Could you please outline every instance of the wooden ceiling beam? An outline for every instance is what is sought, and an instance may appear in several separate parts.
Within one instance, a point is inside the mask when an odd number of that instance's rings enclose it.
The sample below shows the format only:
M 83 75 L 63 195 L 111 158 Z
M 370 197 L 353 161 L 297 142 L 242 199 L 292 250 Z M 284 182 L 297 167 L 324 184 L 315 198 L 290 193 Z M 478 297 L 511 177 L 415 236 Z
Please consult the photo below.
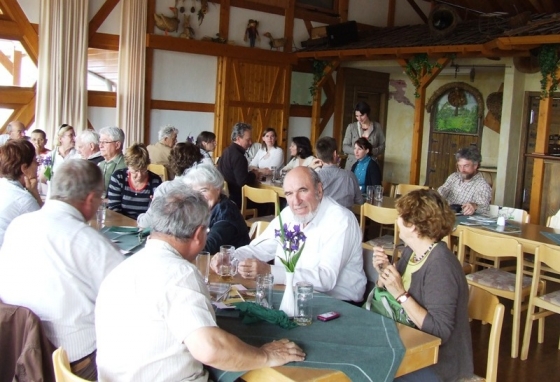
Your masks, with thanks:
M 184 39 L 176 37 L 152 34 L 147 34 L 147 48 L 196 54 L 201 54 L 211 56 L 236 58 L 249 60 L 270 62 L 293 65 L 297 63 L 297 57 L 293 54 L 289 54 L 282 52 L 271 51 L 246 47 L 229 45 L 206 41 Z
M 295 13 L 295 0 L 287 0 L 287 4 L 286 13 L 284 19 L 284 33 L 285 43 L 283 49 L 284 53 L 291 53 L 293 44 L 293 34 Z
M 420 7 L 418 6 L 414 0 L 407 0 L 407 1 L 409 4 L 418 15 L 424 22 L 426 25 L 428 22 L 428 18 L 424 13 Z
M 231 7 L 231 3 L 230 0 L 222 0 L 221 3 L 219 17 L 219 27 L 218 31 L 221 37 L 225 38 L 226 40 L 229 39 L 229 23 Z
M 18 24 L 20 32 L 20 36 L 16 39 L 21 42 L 29 57 L 36 66 L 38 63 L 38 55 L 39 49 L 38 34 L 28 20 L 27 17 L 20 6 L 17 0 L 0 0 L 0 8 L 7 17 Z
M 88 41 L 91 41 L 93 36 L 97 33 L 97 31 L 102 24 L 110 14 L 113 10 L 120 0 L 106 0 L 98 11 L 89 22 L 88 31 Z
M 108 34 L 102 33 L 95 33 L 89 41 L 88 47 L 93 48 L 108 50 L 117 51 L 119 50 L 119 35 Z
M 386 26 L 389 27 L 394 27 L 395 21 L 395 4 L 396 0 L 389 0 L 388 6 Z
M 22 33 L 20 27 L 16 22 L 9 20 L 0 20 L 0 38 L 10 40 L 19 40 Z
M 21 105 L 25 105 L 29 103 L 34 98 L 35 94 L 35 87 L 26 88 L 15 86 L 0 86 L 0 105 L 8 105 L 6 104 L 15 105 L 13 104 Z

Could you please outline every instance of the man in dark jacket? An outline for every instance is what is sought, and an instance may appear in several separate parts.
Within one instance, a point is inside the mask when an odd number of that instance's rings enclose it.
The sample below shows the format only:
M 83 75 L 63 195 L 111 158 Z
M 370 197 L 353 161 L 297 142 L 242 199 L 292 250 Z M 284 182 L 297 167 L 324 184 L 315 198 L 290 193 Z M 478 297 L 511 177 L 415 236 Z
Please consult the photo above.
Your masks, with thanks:
M 230 195 L 230 199 L 241 208 L 241 189 L 244 185 L 256 182 L 256 175 L 248 170 L 248 162 L 245 156 L 245 151 L 252 145 L 251 134 L 251 125 L 239 122 L 234 125 L 231 137 L 232 143 L 223 152 L 218 162 L 217 168 L 222 174 L 227 183 Z

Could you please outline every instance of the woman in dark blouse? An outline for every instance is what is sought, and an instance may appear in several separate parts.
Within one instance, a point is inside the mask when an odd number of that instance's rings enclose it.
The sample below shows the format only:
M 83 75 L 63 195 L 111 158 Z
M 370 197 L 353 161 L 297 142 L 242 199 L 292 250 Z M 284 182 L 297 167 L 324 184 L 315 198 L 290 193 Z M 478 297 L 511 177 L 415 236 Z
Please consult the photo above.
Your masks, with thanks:
M 218 252 L 221 245 L 232 245 L 238 247 L 246 245 L 250 242 L 247 225 L 239 209 L 223 192 L 224 178 L 214 165 L 201 164 L 190 168 L 184 175 L 182 180 L 186 185 L 194 190 L 202 193 L 206 199 L 211 210 L 211 216 L 209 226 L 209 232 L 204 250 L 213 254 Z

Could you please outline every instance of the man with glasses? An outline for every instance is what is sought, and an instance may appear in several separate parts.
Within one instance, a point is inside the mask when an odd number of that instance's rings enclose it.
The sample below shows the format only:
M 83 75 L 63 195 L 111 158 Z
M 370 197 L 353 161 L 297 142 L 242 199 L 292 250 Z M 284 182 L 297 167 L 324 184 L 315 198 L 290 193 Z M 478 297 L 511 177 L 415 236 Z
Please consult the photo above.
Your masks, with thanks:
M 63 162 L 51 180 L 51 194 L 42 209 L 19 216 L 8 226 L 0 253 L 0 298 L 4 303 L 23 306 L 33 311 L 41 320 L 47 336 L 55 347 L 62 347 L 67 351 L 73 372 L 82 378 L 93 381 L 97 379 L 96 360 L 96 343 L 94 313 L 95 302 L 101 282 L 109 272 L 124 260 L 124 256 L 110 242 L 87 222 L 95 216 L 102 199 L 103 189 L 102 173 L 94 163 L 80 159 L 70 159 Z
M 472 146 L 460 149 L 455 155 L 457 163 L 457 172 L 450 175 L 442 186 L 438 188 L 438 192 L 447 200 L 450 205 L 454 205 L 462 208 L 460 212 L 464 215 L 471 215 L 475 213 L 485 214 L 489 212 L 489 206 L 491 202 L 492 192 L 490 185 L 485 181 L 483 177 L 478 171 L 482 158 L 478 148 Z
M 8 140 L 13 139 L 19 139 L 25 137 L 26 127 L 22 122 L 18 121 L 11 121 L 7 126 L 6 130 L 6 134 L 0 135 L 0 146 L 4 145 Z
M 171 150 L 177 142 L 178 129 L 171 125 L 163 125 L 158 132 L 158 137 L 159 141 L 157 143 L 148 145 L 147 150 L 149 154 L 149 159 L 152 164 L 160 164 L 165 166 L 168 174 L 169 180 L 173 179 L 175 175 L 170 166 L 169 165 L 169 157 Z
M 103 161 L 98 164 L 103 174 L 104 182 L 104 189 L 107 190 L 112 175 L 115 170 L 127 168 L 123 154 L 123 145 L 125 136 L 123 130 L 118 127 L 111 126 L 102 128 L 99 133 L 100 137 L 99 144 L 100 152 L 104 159 Z

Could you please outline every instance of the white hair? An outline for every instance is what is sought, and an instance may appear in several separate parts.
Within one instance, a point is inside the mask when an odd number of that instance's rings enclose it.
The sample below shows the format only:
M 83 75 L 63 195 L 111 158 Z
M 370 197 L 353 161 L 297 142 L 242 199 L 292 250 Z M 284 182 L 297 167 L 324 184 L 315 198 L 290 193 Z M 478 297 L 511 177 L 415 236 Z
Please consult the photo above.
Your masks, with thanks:
M 172 125 L 167 125 L 161 126 L 158 132 L 158 138 L 160 141 L 166 137 L 171 137 L 172 134 L 178 134 L 178 129 Z

